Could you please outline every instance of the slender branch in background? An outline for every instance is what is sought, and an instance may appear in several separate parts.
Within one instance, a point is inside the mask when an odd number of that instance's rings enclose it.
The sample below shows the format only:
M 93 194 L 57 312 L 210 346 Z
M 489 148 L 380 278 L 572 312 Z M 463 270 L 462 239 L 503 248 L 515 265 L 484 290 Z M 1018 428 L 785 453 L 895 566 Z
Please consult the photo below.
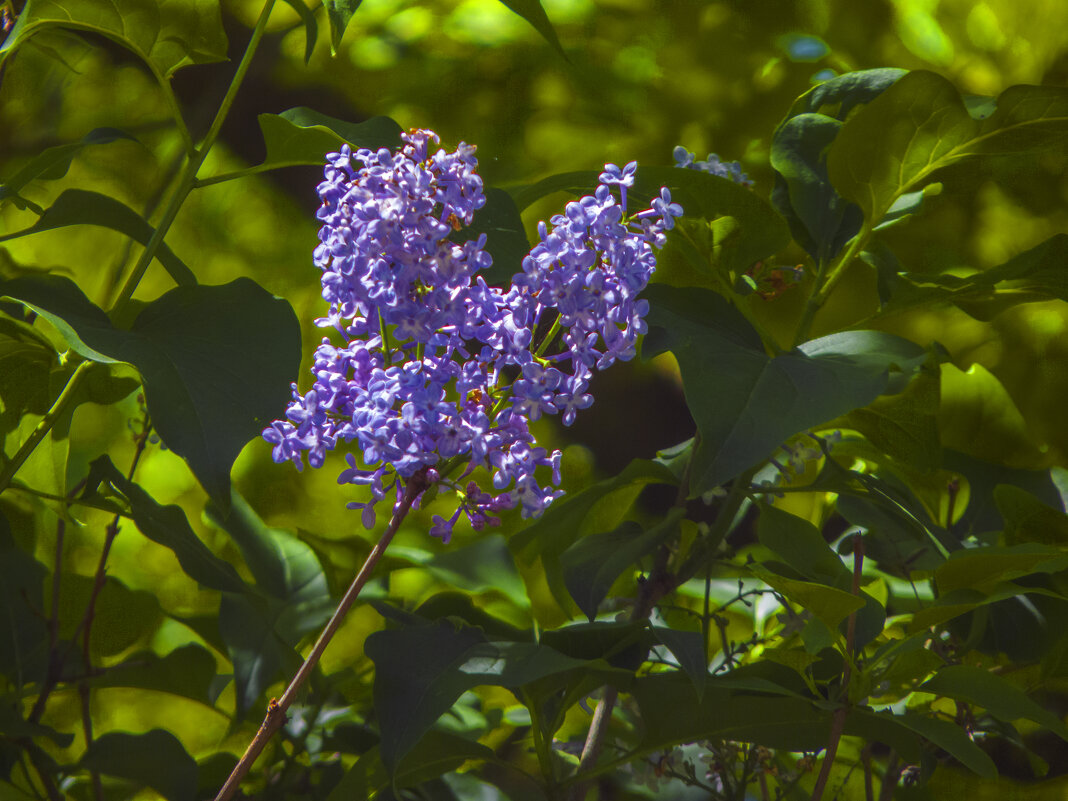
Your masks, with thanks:
M 659 600 L 679 584 L 667 569 L 672 551 L 667 545 L 661 545 L 658 550 L 652 570 L 640 587 L 637 601 L 631 615 L 631 621 L 647 620 Z M 592 770 L 597 763 L 618 697 L 618 690 L 609 684 L 597 705 L 584 744 L 576 774 L 580 775 Z M 681 508 L 685 507 L 689 491 L 690 470 L 697 443 L 695 438 L 694 447 L 681 477 L 674 507 Z M 580 781 L 573 786 L 568 794 L 571 801 L 582 801 L 587 789 L 585 782 Z
M 336 633 L 348 611 L 369 579 L 372 572 L 402 523 L 415 499 L 427 488 L 425 470 L 415 474 L 409 479 L 404 495 L 395 507 L 388 527 L 370 553 L 335 610 L 305 661 L 286 689 L 281 699 L 272 699 L 265 717 L 257 733 L 224 785 L 216 796 L 214 801 L 226 801 L 234 796 L 240 783 L 247 774 L 273 734 L 281 728 L 286 719 L 286 712 L 313 671 L 326 648 Z
M 861 757 L 864 767 L 864 777 L 865 801 L 875 801 L 874 795 L 871 753 L 871 747 L 870 744 L 864 747 L 861 753 Z
M 856 616 L 855 610 L 849 616 L 847 624 L 846 649 L 839 701 L 840 705 L 833 714 L 830 736 L 821 768 L 814 786 L 810 801 L 819 801 L 824 793 L 833 765 L 839 742 L 843 732 L 850 705 L 849 686 L 854 655 Z M 858 534 L 853 537 L 853 554 L 854 558 L 852 592 L 853 596 L 859 596 L 864 556 L 862 537 Z
M 219 134 L 238 91 L 246 75 L 258 45 L 264 33 L 275 0 L 266 0 L 250 39 L 225 96 L 207 134 L 198 147 L 193 150 L 180 179 L 159 223 L 124 285 L 113 307 L 113 311 L 122 307 L 129 301 L 175 219 L 186 198 L 194 186 L 197 173 L 205 160 Z

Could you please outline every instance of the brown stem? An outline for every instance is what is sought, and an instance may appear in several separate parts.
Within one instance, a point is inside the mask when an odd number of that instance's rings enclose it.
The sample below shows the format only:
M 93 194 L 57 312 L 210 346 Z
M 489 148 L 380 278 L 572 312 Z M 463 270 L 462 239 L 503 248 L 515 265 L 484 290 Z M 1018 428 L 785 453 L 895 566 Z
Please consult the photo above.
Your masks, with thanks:
M 896 753 L 891 749 L 881 785 L 878 801 L 892 801 L 893 793 L 897 785 L 900 772 L 899 762 Z
M 631 621 L 645 620 L 650 616 L 658 601 L 681 583 L 668 569 L 671 551 L 667 545 L 663 545 L 658 549 L 652 570 L 640 587 L 637 601 L 631 615 Z M 576 775 L 592 770 L 600 755 L 618 696 L 617 688 L 607 686 L 593 716 L 582 751 Z M 684 508 L 689 490 L 689 479 L 692 454 L 680 479 L 674 508 Z M 586 783 L 581 781 L 573 785 L 568 795 L 571 801 L 581 801 L 586 793 Z M 698 443 L 695 438 L 694 453 Z
M 393 515 L 387 528 L 368 556 L 301 667 L 288 686 L 281 699 L 271 699 L 266 715 L 258 731 L 224 785 L 216 796 L 214 801 L 228 801 L 234 794 L 273 734 L 280 729 L 286 719 L 286 712 L 313 671 L 326 648 L 336 633 L 348 611 L 369 579 L 371 574 L 408 512 L 413 502 L 426 488 L 425 471 L 416 474 L 409 481 L 403 497 L 394 509 Z
M 842 676 L 840 705 L 833 714 L 831 730 L 825 756 L 812 793 L 810 801 L 819 801 L 822 797 L 831 773 L 839 742 L 843 733 L 849 709 L 849 684 L 851 673 L 855 641 L 856 611 L 849 615 L 847 626 L 846 658 Z M 859 595 L 864 555 L 862 538 L 856 534 L 853 539 L 854 566 L 853 571 L 852 595 Z

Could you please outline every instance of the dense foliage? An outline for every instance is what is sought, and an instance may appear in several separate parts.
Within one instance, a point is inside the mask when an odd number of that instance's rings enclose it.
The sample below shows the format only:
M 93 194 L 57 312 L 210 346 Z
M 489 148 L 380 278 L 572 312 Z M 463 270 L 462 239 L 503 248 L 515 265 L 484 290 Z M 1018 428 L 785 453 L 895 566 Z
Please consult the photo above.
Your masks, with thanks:
M 0 5 L 0 654 L 0 798 L 191 800 L 218 797 L 337 799 L 896 799 L 1060 797 L 1068 785 L 1068 426 L 1065 422 L 1068 312 L 1068 10 L 1053 2 L 1024 15 L 1010 2 L 882 3 L 688 3 L 303 1 L 9 0 Z M 239 758 L 250 742 L 263 750 L 248 774 Z

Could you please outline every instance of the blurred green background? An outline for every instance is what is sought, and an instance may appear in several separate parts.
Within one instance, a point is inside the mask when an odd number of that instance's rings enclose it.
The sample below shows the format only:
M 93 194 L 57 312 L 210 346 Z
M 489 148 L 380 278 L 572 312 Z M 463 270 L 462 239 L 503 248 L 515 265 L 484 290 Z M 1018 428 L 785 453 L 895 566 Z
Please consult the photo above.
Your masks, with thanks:
M 203 176 L 259 162 L 264 153 L 255 115 L 302 105 L 350 121 L 384 113 L 406 127 L 431 127 L 448 143 L 476 142 L 482 175 L 490 185 L 528 183 L 553 173 L 617 163 L 670 164 L 674 146 L 739 161 L 765 197 L 772 186 L 768 149 L 771 132 L 796 96 L 831 73 L 882 66 L 936 70 L 967 94 L 996 95 L 1014 83 L 1068 83 L 1068 5 L 1060 0 L 829 0 L 708 2 L 635 0 L 543 0 L 567 59 L 497 0 L 419 2 L 364 0 L 334 58 L 324 28 L 308 64 L 304 63 L 304 33 L 293 11 L 281 3 Z M 51 145 L 74 141 L 96 126 L 120 127 L 138 138 L 84 150 L 64 180 L 29 185 L 24 195 L 44 207 L 66 187 L 105 190 L 150 217 L 181 152 L 162 97 L 141 64 L 107 40 L 64 34 L 41 35 L 7 67 L 0 90 L 0 177 Z M 1068 316 L 1061 301 L 1018 306 L 984 323 L 954 309 L 896 314 L 877 323 L 923 344 L 940 340 L 962 372 L 953 382 L 982 382 L 988 403 L 1017 406 L 1009 430 L 990 432 L 980 411 L 943 431 L 946 445 L 1023 467 L 1063 464 L 1068 450 Z M 195 191 L 167 240 L 204 283 L 223 283 L 245 274 L 292 303 L 303 323 L 306 355 L 321 335 L 311 321 L 324 311 L 310 255 L 316 241 L 317 168 L 293 168 Z M 1068 227 L 1068 153 L 1053 150 L 1026 164 L 1007 159 L 957 169 L 923 215 L 886 235 L 906 270 L 967 272 L 989 268 Z M 621 365 L 594 381 L 595 407 L 567 431 L 544 421 L 538 437 L 565 450 L 565 488 L 575 488 L 691 435 L 671 360 Z M 335 482 L 341 455 L 318 472 L 273 465 L 263 441 L 248 445 L 234 469 L 235 485 L 269 524 L 299 529 L 346 581 L 367 548 Z M 99 305 L 109 305 L 119 290 L 129 250 L 114 232 L 81 227 L 27 237 L 0 247 L 0 272 L 37 267 L 67 271 Z M 215 613 L 218 595 L 202 591 L 178 569 L 172 553 L 140 537 L 119 536 L 110 571 L 133 590 L 151 589 L 165 611 L 184 619 Z M 228 742 L 225 718 L 162 695 L 150 705 L 125 702 L 118 694 L 144 691 L 104 690 L 94 701 L 110 714 L 102 729 L 145 730 L 162 720 L 198 755 L 225 744 L 241 749 L 242 734 Z M 261 4 L 255 0 L 223 0 L 232 61 L 180 70 L 173 85 L 196 135 L 204 132 L 230 80 Z M 138 479 L 160 503 L 179 503 L 208 544 L 239 562 L 231 543 L 202 517 L 206 496 L 177 456 L 152 447 L 139 468 Z M 81 478 L 89 461 L 105 451 L 122 467 L 133 452 L 127 422 L 137 411 L 133 396 L 119 407 L 82 406 L 75 421 L 70 474 Z M 861 321 L 878 311 L 874 274 L 858 263 L 818 319 L 813 335 Z M 328 671 L 362 660 L 362 639 L 381 624 L 377 613 L 364 606 L 353 614 L 323 662 Z M 105 517 L 88 514 L 86 527 L 70 533 L 68 556 L 76 572 L 89 577 L 95 569 Z M 751 298 L 756 315 L 785 342 L 799 314 L 803 291 L 794 289 L 773 302 Z M 172 620 L 162 625 L 148 595 L 140 627 L 162 652 L 197 636 Z M 435 589 L 434 579 L 419 570 L 392 573 L 389 590 L 417 601 Z M 442 549 L 425 535 L 431 510 L 407 525 L 399 545 L 431 552 Z M 78 700 L 70 693 L 48 707 L 58 727 L 77 730 Z M 35 531 L 40 555 L 54 544 L 54 519 L 24 517 L 18 523 Z M 157 264 L 139 288 L 139 297 L 154 298 L 171 286 Z M 563 205 L 561 195 L 541 201 L 525 218 L 529 231 Z M 25 227 L 33 217 L 10 206 L 0 212 L 0 232 Z M 782 265 L 802 262 L 801 251 L 779 254 Z M 492 605 L 498 591 L 486 589 L 484 603 Z

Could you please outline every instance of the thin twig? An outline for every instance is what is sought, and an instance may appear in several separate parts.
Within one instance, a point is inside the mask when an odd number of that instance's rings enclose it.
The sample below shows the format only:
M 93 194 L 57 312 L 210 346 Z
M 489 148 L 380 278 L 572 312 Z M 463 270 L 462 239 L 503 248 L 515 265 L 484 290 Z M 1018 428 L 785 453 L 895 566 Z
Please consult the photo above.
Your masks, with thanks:
M 820 801 L 827 785 L 833 765 L 839 742 L 843 733 L 849 709 L 849 689 L 855 641 L 856 611 L 848 615 L 845 662 L 843 669 L 840 696 L 840 705 L 833 714 L 830 736 L 821 768 L 814 786 L 810 801 Z M 854 535 L 853 540 L 853 554 L 854 558 L 852 592 L 853 596 L 859 596 L 864 557 L 863 542 L 860 535 Z
M 893 793 L 897 785 L 900 774 L 899 760 L 895 751 L 891 750 L 884 773 L 879 795 L 878 801 L 892 801 Z
M 393 515 L 387 528 L 368 556 L 301 667 L 288 686 L 281 699 L 271 699 L 266 715 L 257 733 L 224 785 L 216 796 L 214 801 L 228 801 L 234 794 L 273 734 L 281 728 L 286 719 L 286 712 L 313 671 L 326 648 L 336 633 L 348 611 L 369 579 L 371 574 L 408 512 L 413 502 L 426 488 L 426 479 L 424 470 L 410 478 L 404 494 L 394 509 Z

